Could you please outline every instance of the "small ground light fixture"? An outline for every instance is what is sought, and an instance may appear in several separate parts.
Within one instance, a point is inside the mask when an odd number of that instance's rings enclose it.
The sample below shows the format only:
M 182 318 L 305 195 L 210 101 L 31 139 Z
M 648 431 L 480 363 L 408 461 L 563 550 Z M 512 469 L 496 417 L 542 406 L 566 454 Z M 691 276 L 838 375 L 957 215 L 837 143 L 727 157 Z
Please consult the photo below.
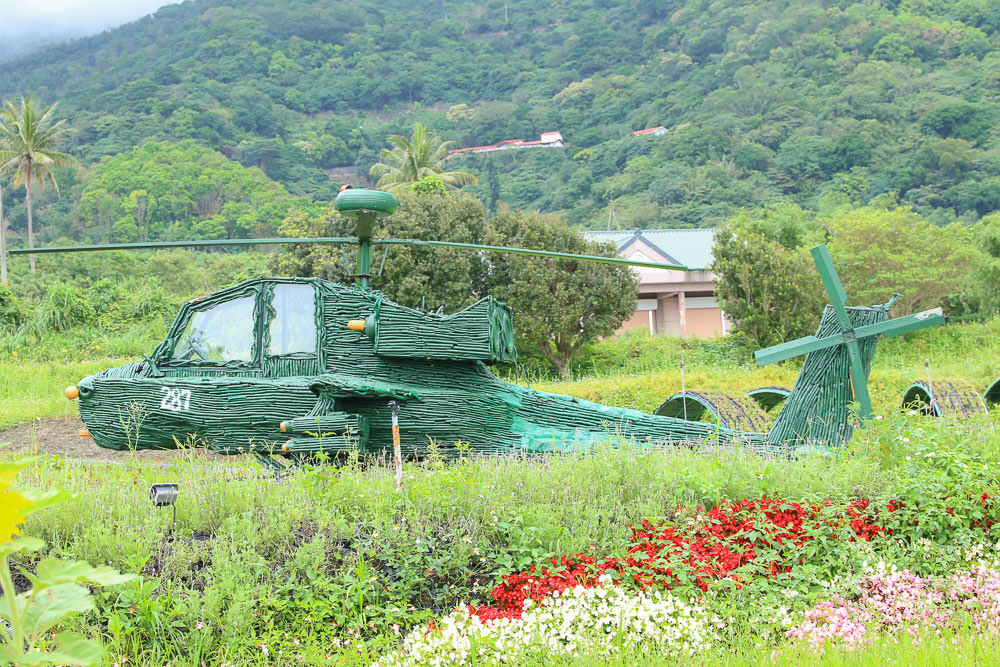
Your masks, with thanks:
M 176 524 L 176 507 L 175 503 L 177 499 L 179 491 L 179 485 L 176 483 L 154 483 L 150 489 L 150 497 L 155 507 L 173 506 L 173 523 Z

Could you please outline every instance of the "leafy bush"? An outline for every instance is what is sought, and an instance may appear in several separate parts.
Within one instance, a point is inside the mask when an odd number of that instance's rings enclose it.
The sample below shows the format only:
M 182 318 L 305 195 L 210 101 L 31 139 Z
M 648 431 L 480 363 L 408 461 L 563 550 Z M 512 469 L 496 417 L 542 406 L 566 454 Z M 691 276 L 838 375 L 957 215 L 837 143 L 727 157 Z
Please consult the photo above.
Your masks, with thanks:
M 7 285 L 0 284 L 0 329 L 13 330 L 20 326 L 23 322 L 26 316 L 26 311 L 24 306 L 20 299 L 11 291 Z
M 86 291 L 69 283 L 53 284 L 49 289 L 45 297 L 38 306 L 29 326 L 39 334 L 47 330 L 58 332 L 65 332 L 75 327 L 91 324 L 96 320 L 97 312 L 87 295 Z

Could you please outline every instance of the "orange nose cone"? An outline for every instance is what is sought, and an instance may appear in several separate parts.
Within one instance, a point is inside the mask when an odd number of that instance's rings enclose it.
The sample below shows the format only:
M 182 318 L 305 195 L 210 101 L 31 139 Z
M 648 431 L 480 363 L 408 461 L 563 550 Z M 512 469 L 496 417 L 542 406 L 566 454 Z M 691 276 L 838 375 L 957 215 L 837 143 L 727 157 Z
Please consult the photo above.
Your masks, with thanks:
M 88 429 L 84 428 L 83 428 L 78 431 L 78 433 L 79 437 L 84 438 L 90 438 L 92 437 Z
M 364 332 L 365 330 L 365 320 L 352 320 L 347 323 L 347 327 L 351 330 L 355 331 Z
M 79 394 L 79 391 L 76 385 L 71 385 L 64 390 L 64 393 L 67 398 L 72 400 L 78 398 Z
M 287 422 L 283 421 L 282 421 L 279 426 L 279 427 L 282 432 L 286 432 L 287 430 Z

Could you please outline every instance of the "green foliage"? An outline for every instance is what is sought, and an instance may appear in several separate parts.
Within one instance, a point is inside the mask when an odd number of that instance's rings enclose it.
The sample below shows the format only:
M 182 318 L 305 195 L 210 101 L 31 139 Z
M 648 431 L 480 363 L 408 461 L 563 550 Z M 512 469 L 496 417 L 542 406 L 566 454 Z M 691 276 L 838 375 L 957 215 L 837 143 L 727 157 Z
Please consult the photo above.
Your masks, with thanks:
M 1 312 L 18 314 L 11 320 L 0 319 L 0 357 L 19 363 L 31 359 L 70 364 L 70 383 L 103 367 L 88 365 L 85 373 L 78 363 L 80 359 L 110 355 L 133 358 L 147 354 L 162 340 L 181 303 L 239 281 L 264 274 L 267 256 L 262 253 L 207 253 L 176 249 L 171 251 L 84 253 L 39 257 L 40 271 L 28 275 L 23 257 L 12 262 L 21 277 L 11 285 L 10 292 L 0 291 Z M 0 424 L 30 418 L 31 406 L 18 404 L 11 394 L 13 384 L 5 390 L 0 382 Z M 54 385 L 36 387 L 39 397 L 60 415 L 67 406 L 49 401 L 57 396 L 50 388 L 64 383 L 62 373 Z M 102 366 L 118 364 L 117 359 Z
M 7 285 L 0 284 L 0 330 L 10 330 L 14 329 L 22 324 L 26 316 L 26 309 L 21 301 L 10 289 Z
M 66 136 L 65 119 L 55 120 L 56 103 L 40 109 L 40 102 L 33 97 L 21 97 L 18 106 L 8 100 L 0 111 L 0 173 L 12 173 L 14 186 L 24 185 L 29 189 L 36 178 L 40 188 L 48 182 L 58 190 L 58 185 L 52 168 L 72 163 L 73 159 L 70 155 L 57 151 L 56 147 Z
M 134 575 L 123 575 L 104 565 L 95 568 L 85 561 L 71 561 L 48 557 L 36 562 L 34 572 L 22 571 L 22 575 L 32 585 L 21 593 L 16 590 L 10 567 L 10 558 L 45 549 L 45 543 L 37 538 L 20 537 L 20 524 L 32 513 L 66 499 L 66 494 L 53 490 L 22 493 L 10 487 L 17 472 L 33 462 L 30 458 L 17 461 L 0 461 L 0 500 L 3 508 L 0 512 L 0 586 L 4 594 L 0 598 L 0 619 L 5 622 L 4 632 L 0 632 L 0 655 L 11 664 L 53 664 L 92 665 L 100 663 L 104 653 L 100 643 L 71 632 L 58 635 L 50 629 L 69 617 L 95 610 L 94 600 L 88 586 L 113 586 L 132 580 Z
M 634 308 L 636 278 L 626 269 L 582 262 L 494 253 L 484 256 L 465 249 L 390 245 L 382 277 L 374 280 L 375 286 L 396 302 L 413 307 L 442 307 L 451 313 L 490 293 L 514 309 L 519 353 L 547 358 L 563 376 L 568 372 L 568 364 L 584 344 L 615 331 Z M 402 238 L 441 240 L 615 256 L 614 249 L 589 242 L 559 219 L 506 209 L 487 222 L 487 209 L 474 197 L 459 193 L 443 196 L 436 187 L 429 195 L 412 191 L 400 193 L 398 212 L 380 221 L 380 235 Z M 344 283 L 351 281 L 344 254 L 335 246 L 298 247 L 274 257 L 272 266 L 276 272 L 289 275 L 316 276 Z M 287 236 L 351 236 L 356 226 L 353 218 L 339 215 L 331 207 L 320 213 L 293 211 L 280 230 Z M 346 261 L 353 267 L 355 249 L 346 250 Z
M 482 258 L 464 249 L 390 245 L 381 277 L 372 279 L 374 286 L 399 303 L 412 307 L 443 308 L 450 313 L 477 301 L 483 273 Z M 445 197 L 435 192 L 425 193 L 405 190 L 398 195 L 399 206 L 395 214 L 379 220 L 378 236 L 476 243 L 482 238 L 487 212 L 479 200 L 459 192 Z M 280 275 L 315 276 L 350 285 L 357 251 L 354 247 L 346 248 L 346 260 L 351 268 L 345 267 L 345 256 L 337 246 L 292 247 L 288 252 L 272 256 L 271 269 Z M 280 233 L 290 237 L 351 236 L 356 233 L 356 219 L 341 215 L 331 206 L 317 211 L 294 210 L 281 226 Z M 377 246 L 373 255 L 373 269 L 378 271 L 381 261 Z
M 340 181 L 357 182 L 367 174 L 390 135 L 408 136 L 415 123 L 462 147 L 561 131 L 570 147 L 454 157 L 448 167 L 481 177 L 474 191 L 483 201 L 564 214 L 573 224 L 601 225 L 610 200 L 628 226 L 706 225 L 723 221 L 739 211 L 787 199 L 815 210 L 856 169 L 866 169 L 863 187 L 852 187 L 851 201 L 859 206 L 889 194 L 935 222 L 974 219 L 1000 209 L 995 127 L 1000 105 L 995 89 L 1000 76 L 996 11 L 984 0 L 868 3 L 851 0 L 827 6 L 800 0 L 778 4 L 737 2 L 613 3 L 577 0 L 551 5 L 522 0 L 481 4 L 447 1 L 424 7 L 397 0 L 360 0 L 349 7 L 257 0 L 235 8 L 172 4 L 131 25 L 14 60 L 0 74 L 0 97 L 38 89 L 59 100 L 77 130 L 66 147 L 87 164 L 151 141 L 190 139 L 263 170 L 295 194 L 331 200 Z M 664 136 L 632 136 L 632 130 L 666 125 Z M 488 178 L 488 164 L 497 165 L 499 187 Z M 121 234 L 137 232 L 124 223 Z
M 967 229 L 961 226 L 935 227 L 909 208 L 884 209 L 862 208 L 835 214 L 827 223 L 831 236 L 829 247 L 847 292 L 853 303 L 870 304 L 886 302 L 894 291 L 904 294 L 893 309 L 895 314 L 905 314 L 940 306 L 946 297 L 967 288 L 973 273 L 984 257 L 971 244 Z
M 570 362 L 585 344 L 614 332 L 634 310 L 638 279 L 629 268 L 595 263 L 499 253 L 490 258 L 489 270 L 485 277 L 488 292 L 513 308 L 515 315 L 515 333 L 520 353 L 543 355 L 564 379 L 568 375 Z M 484 242 L 489 245 L 522 247 L 573 253 L 617 256 L 614 246 L 587 241 L 560 219 L 535 213 L 503 210 L 488 222 Z
M 755 235 L 779 244 L 785 248 L 792 250 L 823 242 L 823 237 L 821 223 L 813 213 L 791 202 L 783 201 L 755 210 L 742 210 L 727 223 L 728 227 L 738 233 Z
M 14 186 L 24 185 L 27 220 L 28 247 L 34 247 L 34 236 L 32 194 L 32 185 L 37 182 L 42 189 L 48 181 L 58 191 L 58 184 L 53 169 L 74 163 L 73 157 L 56 149 L 66 135 L 65 119 L 58 120 L 54 118 L 56 104 L 40 109 L 40 103 L 33 97 L 26 98 L 22 96 L 17 106 L 8 100 L 0 111 L 0 174 L 12 173 Z M 31 272 L 35 271 L 35 259 L 33 255 L 29 259 Z
M 147 143 L 128 152 L 104 159 L 96 166 L 82 191 L 78 212 L 82 220 L 90 229 L 88 234 L 92 239 L 122 242 L 216 238 L 243 238 L 273 234 L 294 200 L 282 186 L 269 180 L 259 169 L 244 167 L 217 152 L 189 140 L 173 145 L 161 142 Z
M 962 423 L 896 414 L 860 430 L 849 448 L 837 455 L 772 459 L 737 450 L 705 454 L 681 450 L 601 447 L 587 454 L 570 453 L 538 459 L 502 458 L 407 463 L 404 490 L 397 494 L 391 470 L 383 461 L 356 461 L 341 468 L 303 467 L 281 478 L 263 475 L 243 458 L 217 460 L 182 451 L 171 466 L 105 466 L 44 459 L 22 473 L 23 485 L 39 490 L 61 484 L 78 497 L 31 517 L 24 530 L 29 539 L 49 540 L 46 559 L 70 553 L 138 576 L 114 591 L 95 591 L 96 612 L 54 628 L 59 632 L 102 633 L 113 656 L 137 664 L 204 661 L 262 664 L 279 655 L 302 655 L 304 664 L 323 662 L 328 654 L 346 662 L 361 644 L 366 665 L 372 656 L 398 647 L 398 636 L 466 603 L 479 604 L 502 576 L 553 557 L 581 552 L 600 556 L 620 553 L 630 522 L 685 520 L 727 499 L 774 497 L 820 504 L 865 499 L 880 507 L 890 500 L 911 499 L 898 516 L 896 539 L 843 544 L 818 527 L 807 567 L 790 578 L 756 580 L 751 587 L 717 592 L 702 601 L 729 620 L 720 629 L 720 656 L 736 650 L 758 655 L 760 640 L 774 646 L 768 607 L 807 608 L 835 575 L 840 586 L 849 587 L 869 565 L 881 560 L 933 577 L 946 577 L 967 566 L 967 547 L 997 538 L 961 528 L 960 521 L 975 518 L 976 507 L 964 501 L 998 485 L 994 462 L 1000 452 L 995 417 Z M 184 483 L 175 529 L 169 512 L 151 512 L 144 493 L 122 493 L 122 487 L 145 489 L 152 480 Z M 920 540 L 919 534 L 940 528 L 942 540 Z M 769 554 L 775 545 L 761 542 L 758 548 Z M 799 595 L 781 594 L 784 588 L 797 588 Z M 694 664 L 716 664 L 702 656 Z
M 426 195 L 428 194 L 447 195 L 447 188 L 441 178 L 436 175 L 428 175 L 410 184 L 410 189 L 417 194 Z
M 734 320 L 734 330 L 746 336 L 761 348 L 815 332 L 825 301 L 825 296 L 810 255 L 802 248 L 788 248 L 755 232 L 721 228 L 717 233 L 713 250 L 714 258 L 712 269 L 717 275 L 716 294 L 722 308 Z
M 394 148 L 382 150 L 379 163 L 372 166 L 368 172 L 377 179 L 376 187 L 392 192 L 398 192 L 407 187 L 415 186 L 430 177 L 435 177 L 443 185 L 453 188 L 463 185 L 477 183 L 478 179 L 470 173 L 461 171 L 445 171 L 443 163 L 448 156 L 448 150 L 453 142 L 440 140 L 420 123 L 415 123 L 411 139 L 401 135 L 391 135 L 386 139 Z M 429 187 L 426 183 L 419 187 L 413 187 L 416 192 L 425 191 Z
M 885 302 L 897 291 L 903 295 L 893 310 L 899 315 L 946 305 L 958 319 L 987 318 L 998 310 L 996 280 L 1000 266 L 987 252 L 995 245 L 992 219 L 987 218 L 973 230 L 958 224 L 938 228 L 908 207 L 837 207 L 827 215 L 816 215 L 792 203 L 785 202 L 735 215 L 718 233 L 714 250 L 718 292 L 727 313 L 734 319 L 736 330 L 763 346 L 811 333 L 826 298 L 806 248 L 826 241 L 852 305 L 872 305 Z
M 66 332 L 76 327 L 93 323 L 96 319 L 96 310 L 88 298 L 84 290 L 70 283 L 51 285 L 45 298 L 39 305 L 31 322 L 32 327 L 38 333 L 48 330 L 59 332 Z

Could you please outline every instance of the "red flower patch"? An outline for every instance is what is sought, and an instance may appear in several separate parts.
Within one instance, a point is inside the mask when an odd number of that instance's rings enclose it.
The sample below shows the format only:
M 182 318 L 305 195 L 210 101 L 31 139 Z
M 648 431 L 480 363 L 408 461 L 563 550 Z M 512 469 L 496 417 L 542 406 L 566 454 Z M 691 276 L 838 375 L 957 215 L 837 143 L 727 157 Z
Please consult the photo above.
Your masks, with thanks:
M 550 564 L 508 576 L 491 592 L 494 605 L 468 608 L 483 621 L 503 618 L 520 619 L 526 598 L 538 602 L 551 595 L 578 586 L 595 587 L 601 574 L 611 573 L 619 584 L 633 585 L 641 589 L 660 587 L 669 589 L 691 584 L 706 592 L 713 581 L 729 580 L 739 588 L 752 576 L 778 577 L 804 562 L 804 546 L 821 536 L 827 539 L 842 539 L 844 526 L 850 528 L 847 539 L 870 541 L 892 534 L 892 530 L 880 524 L 905 507 L 897 500 L 889 501 L 882 510 L 862 498 L 837 509 L 828 501 L 820 505 L 762 497 L 737 501 L 725 501 L 685 525 L 645 521 L 638 527 L 630 525 L 632 537 L 624 557 L 599 560 L 580 554 L 550 559 Z M 986 508 L 990 499 L 989 494 L 967 500 Z M 986 530 L 994 521 L 988 519 L 972 521 L 972 526 Z

